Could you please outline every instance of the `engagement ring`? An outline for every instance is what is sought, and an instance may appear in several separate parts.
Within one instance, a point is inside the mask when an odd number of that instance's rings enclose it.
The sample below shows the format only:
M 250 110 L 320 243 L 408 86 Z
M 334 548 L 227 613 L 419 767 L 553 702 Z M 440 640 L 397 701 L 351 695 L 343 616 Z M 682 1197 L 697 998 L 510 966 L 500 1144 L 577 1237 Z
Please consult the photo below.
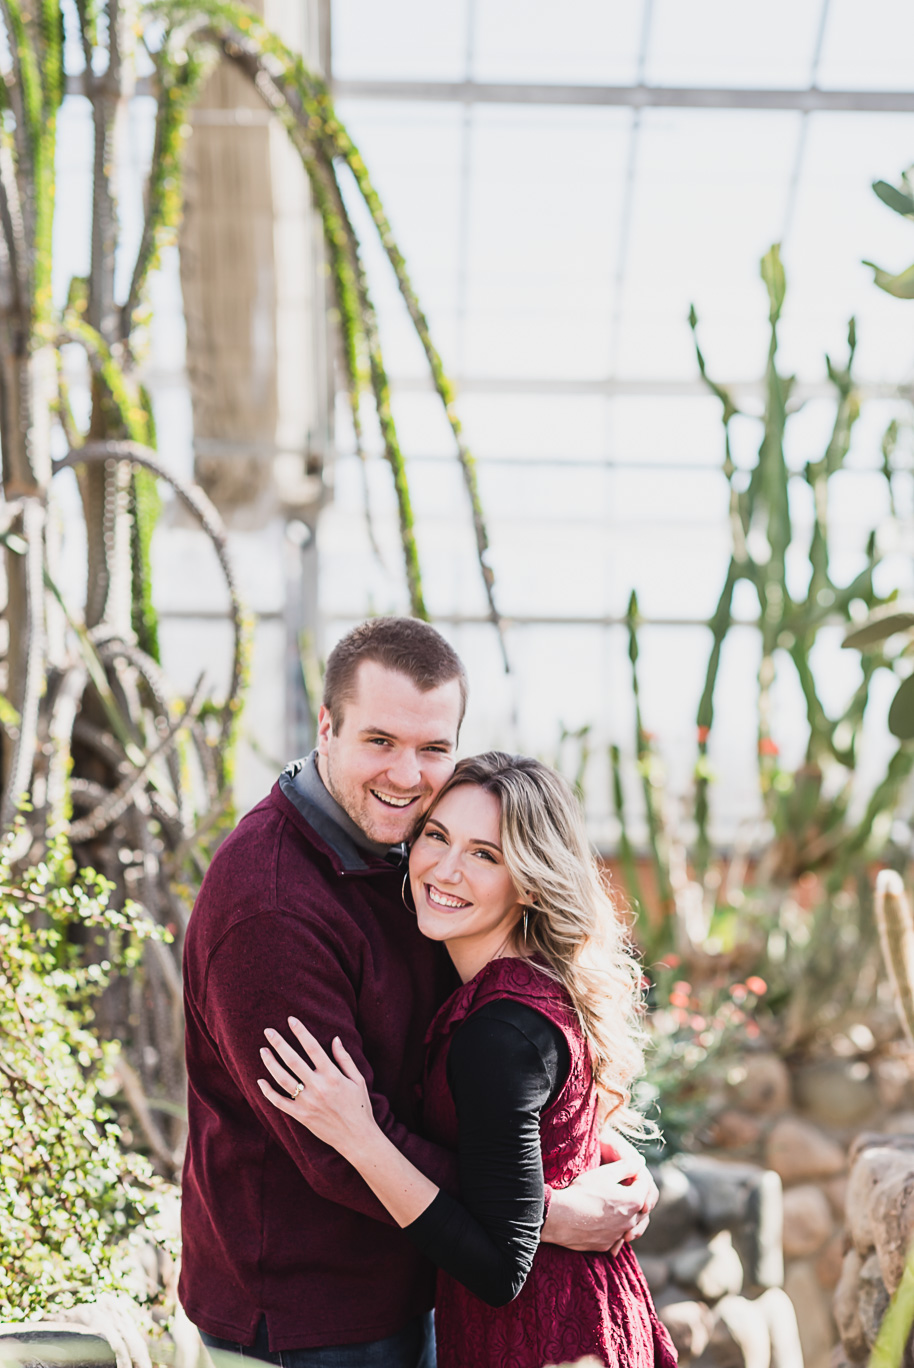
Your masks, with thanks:
M 301 1093 L 304 1089 L 304 1085 L 302 1082 L 298 1082 L 296 1086 L 290 1095 L 292 1100 L 295 1100 Z

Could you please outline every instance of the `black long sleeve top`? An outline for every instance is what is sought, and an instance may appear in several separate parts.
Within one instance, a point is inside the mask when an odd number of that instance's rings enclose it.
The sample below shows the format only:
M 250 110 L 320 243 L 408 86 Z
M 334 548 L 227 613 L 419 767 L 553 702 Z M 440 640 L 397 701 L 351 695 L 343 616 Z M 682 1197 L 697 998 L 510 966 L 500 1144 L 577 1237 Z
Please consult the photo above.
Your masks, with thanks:
M 560 1029 L 534 1009 L 508 998 L 489 1002 L 466 1019 L 455 1032 L 448 1054 L 447 1075 L 458 1118 L 458 1160 L 460 1202 L 441 1189 L 425 1211 L 405 1229 L 425 1255 L 492 1307 L 504 1305 L 518 1295 L 529 1272 L 538 1245 L 544 1210 L 544 1180 L 539 1125 L 540 1113 L 558 1096 L 570 1070 L 568 1046 Z

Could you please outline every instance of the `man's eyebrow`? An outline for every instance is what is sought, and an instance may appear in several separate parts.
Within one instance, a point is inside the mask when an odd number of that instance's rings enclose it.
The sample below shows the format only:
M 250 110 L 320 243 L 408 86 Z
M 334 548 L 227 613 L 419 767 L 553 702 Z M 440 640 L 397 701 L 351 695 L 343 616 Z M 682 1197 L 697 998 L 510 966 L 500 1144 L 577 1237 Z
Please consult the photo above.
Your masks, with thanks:
M 361 729 L 359 733 L 360 736 L 377 736 L 396 741 L 399 739 L 395 734 L 391 733 L 382 727 L 373 727 L 369 726 Z M 453 749 L 455 743 L 453 737 L 424 741 L 421 746 L 445 746 Z
M 500 854 L 503 854 L 501 847 L 495 843 L 490 842 L 480 838 L 471 838 L 471 844 L 483 846 L 490 848 Z M 446 835 L 450 835 L 446 825 L 436 818 L 430 817 L 427 821 L 426 825 L 433 825 L 437 827 Z

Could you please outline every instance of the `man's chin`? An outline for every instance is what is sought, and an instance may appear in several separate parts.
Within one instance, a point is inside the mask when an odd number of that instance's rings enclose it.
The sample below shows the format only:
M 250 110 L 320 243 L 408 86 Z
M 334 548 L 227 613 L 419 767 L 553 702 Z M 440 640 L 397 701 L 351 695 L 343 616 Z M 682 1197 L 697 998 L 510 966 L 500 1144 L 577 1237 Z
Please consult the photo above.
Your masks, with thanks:
M 392 810 L 389 816 L 377 812 L 378 800 L 372 799 L 372 810 L 361 825 L 370 839 L 379 843 L 394 845 L 410 840 L 414 833 L 422 811 L 420 805 L 406 809 L 400 815 Z

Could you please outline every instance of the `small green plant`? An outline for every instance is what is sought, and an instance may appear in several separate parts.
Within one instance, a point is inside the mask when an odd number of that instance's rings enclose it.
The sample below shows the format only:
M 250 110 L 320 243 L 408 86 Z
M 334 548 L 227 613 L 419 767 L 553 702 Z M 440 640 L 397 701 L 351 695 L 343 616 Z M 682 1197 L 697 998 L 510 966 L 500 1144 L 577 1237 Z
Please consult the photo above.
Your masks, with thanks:
M 20 874 L 10 865 L 15 831 L 0 843 L 0 1251 L 0 1321 L 25 1320 L 52 1307 L 72 1305 L 104 1290 L 133 1290 L 129 1242 L 132 1231 L 154 1219 L 161 1185 L 146 1159 L 121 1147 L 121 1134 L 107 1097 L 117 1090 L 114 1068 L 118 1045 L 100 1043 L 92 1031 L 93 1001 L 115 971 L 137 963 L 142 940 L 159 932 L 129 906 L 119 911 L 109 904 L 112 885 L 90 869 L 77 874 L 64 840 L 51 841 L 44 861 Z M 103 951 L 106 957 L 93 962 L 92 951 Z

